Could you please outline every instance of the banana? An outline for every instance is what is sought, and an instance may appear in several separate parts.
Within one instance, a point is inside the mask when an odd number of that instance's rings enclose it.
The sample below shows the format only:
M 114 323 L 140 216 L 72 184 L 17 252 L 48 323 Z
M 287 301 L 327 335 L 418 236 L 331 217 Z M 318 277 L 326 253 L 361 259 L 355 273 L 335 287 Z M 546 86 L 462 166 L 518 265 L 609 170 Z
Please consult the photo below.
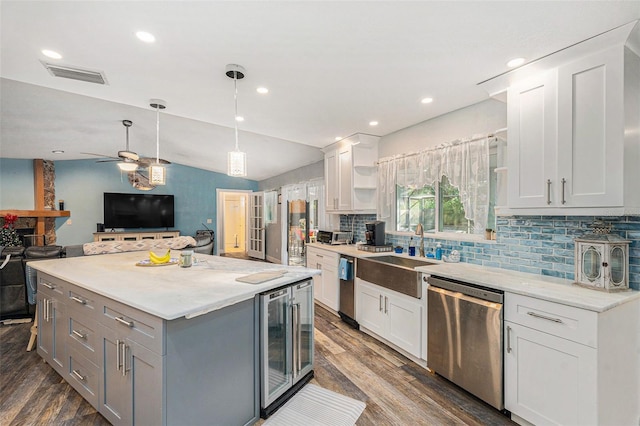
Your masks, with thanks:
M 149 256 L 152 263 L 157 264 L 161 264 L 166 263 L 170 261 L 170 250 L 167 250 L 166 254 L 162 256 L 157 255 L 157 254 L 152 251 L 149 252 Z

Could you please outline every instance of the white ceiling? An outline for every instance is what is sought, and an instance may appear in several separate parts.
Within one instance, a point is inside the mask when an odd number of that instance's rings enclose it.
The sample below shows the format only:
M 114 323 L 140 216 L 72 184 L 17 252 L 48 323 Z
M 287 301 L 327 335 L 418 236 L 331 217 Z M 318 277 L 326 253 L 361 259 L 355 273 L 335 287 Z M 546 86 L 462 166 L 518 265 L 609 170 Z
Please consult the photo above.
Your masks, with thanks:
M 247 69 L 247 77 L 238 82 L 240 126 L 240 148 L 248 153 L 249 179 L 262 180 L 322 159 L 320 148 L 332 143 L 335 137 L 361 132 L 384 135 L 488 98 L 477 83 L 506 71 L 506 60 L 522 55 L 530 61 L 640 17 L 640 1 L 541 1 L 537 2 L 395 1 L 288 1 L 191 1 L 1 1 L 1 158 L 91 159 L 81 151 L 113 155 L 125 146 L 125 130 L 120 121 L 127 118 L 135 122 L 130 132 L 131 149 L 145 156 L 155 155 L 155 112 L 147 105 L 150 98 L 166 99 L 168 107 L 161 116 L 161 157 L 176 163 L 226 173 L 226 152 L 233 148 L 233 82 L 223 74 L 228 63 L 239 63 Z M 50 76 L 40 60 L 104 72 L 109 85 L 100 85 Z M 157 36 L 154 44 L 141 43 L 133 33 L 142 29 Z M 64 55 L 62 60 L 46 59 L 39 51 L 50 48 Z M 271 89 L 268 95 L 259 95 L 255 89 L 262 85 Z M 433 104 L 423 105 L 419 100 L 427 96 L 435 98 Z M 66 153 L 53 156 L 52 149 L 62 149 Z M 370 120 L 380 121 L 377 127 L 368 126 Z

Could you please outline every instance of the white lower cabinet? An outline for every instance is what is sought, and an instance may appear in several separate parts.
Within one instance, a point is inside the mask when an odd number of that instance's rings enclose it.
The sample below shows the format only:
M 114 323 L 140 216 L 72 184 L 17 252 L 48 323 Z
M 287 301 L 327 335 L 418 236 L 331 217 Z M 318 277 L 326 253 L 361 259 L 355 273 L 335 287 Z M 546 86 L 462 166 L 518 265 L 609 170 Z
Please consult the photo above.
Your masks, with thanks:
M 340 286 L 339 277 L 339 256 L 337 253 L 313 247 L 307 246 L 307 267 L 321 270 L 323 274 L 314 276 L 314 299 L 318 301 L 335 312 L 339 311 L 339 290 Z
M 639 342 L 635 324 L 640 306 L 638 299 L 600 313 L 511 293 L 505 293 L 504 321 L 505 408 L 511 412 L 513 420 L 523 424 L 527 422 L 539 425 L 609 425 L 638 424 L 640 417 L 637 377 L 640 373 L 638 365 L 638 354 Z
M 421 357 L 421 347 L 424 336 L 423 315 L 423 304 L 422 300 L 396 292 L 356 278 L 356 319 L 361 326 L 409 353 L 417 358 Z
M 595 418 L 597 397 L 595 390 L 596 376 L 596 349 L 513 323 L 505 322 L 505 329 L 509 337 L 509 346 L 505 355 L 505 407 L 513 413 L 535 424 L 581 425 L 592 424 Z

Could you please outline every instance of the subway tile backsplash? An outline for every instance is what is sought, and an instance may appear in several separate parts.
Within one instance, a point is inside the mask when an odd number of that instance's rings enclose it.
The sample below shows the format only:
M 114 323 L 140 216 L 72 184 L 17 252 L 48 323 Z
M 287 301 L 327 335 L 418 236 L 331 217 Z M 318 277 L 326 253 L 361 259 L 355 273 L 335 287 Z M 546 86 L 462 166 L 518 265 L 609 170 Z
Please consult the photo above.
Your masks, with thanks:
M 448 255 L 453 250 L 459 250 L 463 262 L 574 280 L 574 239 L 591 231 L 590 225 L 598 218 L 612 225 L 612 232 L 631 241 L 629 251 L 629 273 L 630 287 L 640 291 L 640 216 L 603 217 L 585 216 L 511 216 L 496 218 L 496 241 L 458 241 L 427 237 L 425 233 L 425 251 L 435 250 L 436 242 L 442 243 L 443 255 Z M 341 215 L 340 220 L 341 230 L 351 231 L 353 227 L 355 241 L 364 241 L 365 223 L 376 219 L 375 215 Z M 407 251 L 410 236 L 393 235 L 386 233 L 387 244 L 400 245 Z

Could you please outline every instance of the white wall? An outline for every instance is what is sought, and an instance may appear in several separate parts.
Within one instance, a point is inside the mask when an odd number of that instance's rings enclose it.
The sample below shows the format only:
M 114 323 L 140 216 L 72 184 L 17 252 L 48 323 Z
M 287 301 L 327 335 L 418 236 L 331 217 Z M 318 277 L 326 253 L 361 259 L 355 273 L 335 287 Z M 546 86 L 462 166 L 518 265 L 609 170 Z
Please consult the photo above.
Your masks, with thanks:
M 398 154 L 406 154 L 419 151 L 426 148 L 459 139 L 465 139 L 480 134 L 492 133 L 496 130 L 507 127 L 507 109 L 506 104 L 489 98 L 488 100 L 454 111 L 387 135 L 381 138 L 378 149 L 380 158 Z

